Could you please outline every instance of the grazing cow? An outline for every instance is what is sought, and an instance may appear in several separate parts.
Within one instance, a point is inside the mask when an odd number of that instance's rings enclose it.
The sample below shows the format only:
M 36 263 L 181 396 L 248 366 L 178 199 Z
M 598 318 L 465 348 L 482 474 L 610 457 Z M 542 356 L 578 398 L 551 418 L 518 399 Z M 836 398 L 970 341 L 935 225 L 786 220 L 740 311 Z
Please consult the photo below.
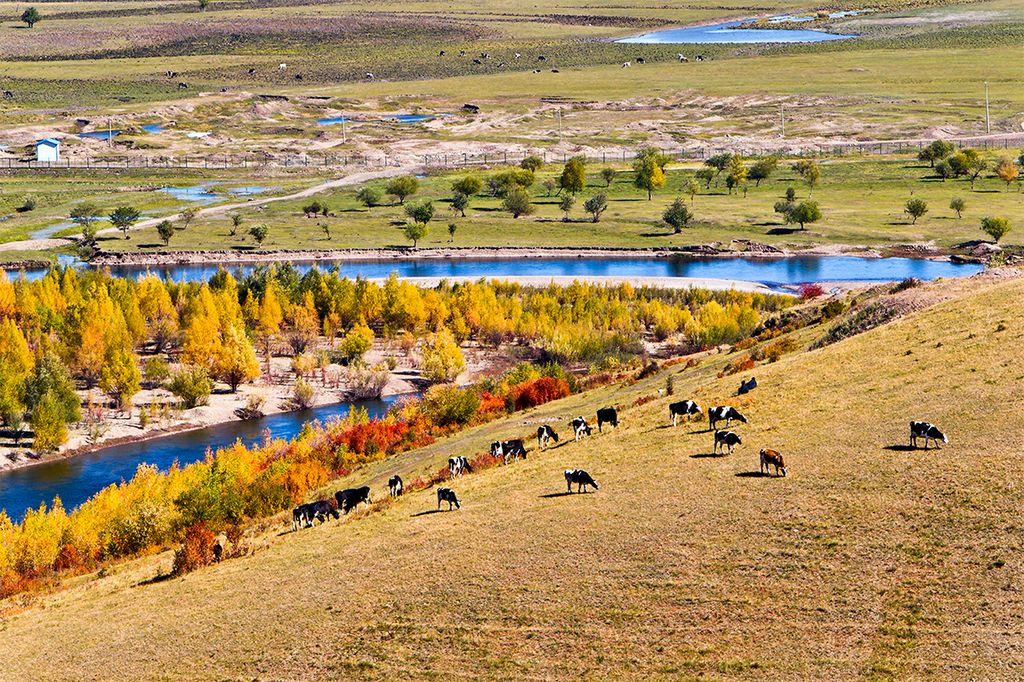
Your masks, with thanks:
M 538 57 L 538 61 L 546 61 L 546 56 L 544 55 L 539 55 Z
M 183 82 L 179 82 L 178 84 L 178 88 L 179 90 L 188 89 L 189 87 L 187 83 Z
M 631 67 L 631 63 L 629 62 L 624 62 L 621 68 L 629 68 Z
M 560 73 L 560 70 L 558 69 L 551 69 L 551 72 L 554 73 Z
M 389 479 L 388 483 L 390 495 L 393 497 L 397 497 L 401 495 L 404 487 L 403 482 L 400 476 L 394 475 Z
M 324 522 L 328 516 L 332 516 L 337 519 L 341 517 L 336 508 L 329 501 L 324 500 L 300 505 L 293 509 L 293 522 L 292 526 L 293 530 L 304 527 L 312 526 L 317 519 Z
M 640 64 L 644 64 L 646 63 L 645 58 L 641 57 L 636 57 L 635 59 L 636 63 Z
M 340 519 L 340 515 L 337 508 L 328 500 L 322 500 L 310 503 L 312 514 L 310 521 L 311 526 L 313 521 L 318 519 L 322 522 L 326 522 L 327 517 L 331 516 L 336 519 Z
M 472 469 L 468 459 L 464 456 L 455 456 L 449 458 L 448 463 L 450 474 L 450 478 L 454 479 L 466 472 L 472 473 Z
M 592 478 L 590 474 L 583 470 L 569 469 L 571 470 L 565 470 L 564 474 L 567 485 L 567 492 L 572 493 L 572 484 L 578 484 L 577 492 L 585 492 L 588 486 L 592 486 L 596 490 L 600 489 L 598 483 Z
M 304 504 L 293 508 L 293 517 L 292 530 L 294 531 L 302 527 L 304 527 L 308 505 Z
M 740 436 L 730 431 L 724 431 L 720 430 L 715 432 L 714 437 L 714 451 L 717 455 L 720 446 L 722 454 L 726 454 L 724 449 L 728 448 L 728 454 L 732 454 L 734 450 L 735 445 L 743 443 Z
M 295 74 L 294 77 L 295 80 L 303 80 L 303 76 L 300 72 L 299 74 Z
M 507 464 L 510 458 L 513 459 L 526 458 L 527 452 L 524 442 L 520 439 L 514 439 L 505 441 L 496 441 L 492 443 L 490 450 L 492 456 L 502 458 L 504 463 Z
M 602 432 L 602 424 L 607 423 L 614 427 L 618 426 L 617 410 L 613 407 L 605 407 L 597 410 L 597 421 L 599 432 Z
M 689 60 L 684 54 L 680 53 L 677 55 L 678 57 L 679 62 L 688 62 Z
M 748 423 L 747 419 L 733 407 L 727 406 L 714 407 L 709 409 L 708 413 L 710 428 L 714 430 L 718 422 L 724 420 L 727 422 L 726 427 L 730 426 L 733 419 L 743 423 Z
M 575 435 L 575 439 L 577 442 L 581 439 L 583 435 L 591 436 L 591 428 L 583 416 L 579 416 L 571 420 L 571 425 Z
M 441 50 L 440 49 L 438 57 L 442 57 L 446 55 L 446 51 L 444 50 Z
M 287 64 L 285 63 L 280 63 L 278 67 L 279 70 L 283 71 L 287 69 Z
M 480 65 L 482 64 L 482 61 L 479 59 L 477 58 L 472 60 L 473 62 L 473 64 Z
M 779 451 L 771 449 L 760 449 L 760 471 L 763 473 L 769 473 L 769 466 L 774 466 L 776 477 L 781 473 L 784 478 L 787 474 L 787 468 L 782 455 Z
M 738 390 L 738 395 L 743 395 L 755 389 L 758 385 L 757 381 L 755 377 L 751 377 L 748 381 L 742 381 Z
M 248 71 L 248 75 L 252 75 L 256 74 L 256 69 L 254 68 L 249 68 Z
M 339 490 L 335 494 L 338 508 L 344 513 L 347 514 L 359 504 L 365 502 L 369 507 L 370 501 L 370 486 L 364 486 L 359 488 Z
M 939 448 L 938 441 L 948 444 L 949 442 L 947 436 L 931 423 L 919 421 L 910 421 L 910 446 L 916 448 L 918 438 L 925 438 L 925 450 L 929 449 L 929 440 L 934 441 L 937 448 Z
M 669 408 L 673 427 L 676 427 L 678 416 L 685 416 L 688 421 L 692 415 L 703 415 L 702 409 L 694 400 L 685 400 L 669 404 Z
M 3 93 L 3 98 L 9 100 L 14 98 L 14 94 L 12 91 L 8 90 L 4 90 Z
M 459 56 L 462 57 L 466 56 L 467 52 L 464 50 L 460 50 L 459 52 Z
M 521 58 L 521 54 L 517 52 L 515 53 L 514 54 L 514 59 L 517 60 Z
M 697 55 L 696 57 L 696 61 L 701 62 L 705 61 L 705 56 L 703 55 Z
M 451 511 L 453 504 L 456 509 L 461 509 L 461 505 L 455 493 L 452 489 L 445 487 L 437 489 L 437 509 L 440 510 L 442 502 L 447 502 L 449 505 L 449 511 Z
M 559 436 L 550 425 L 543 425 L 538 428 L 537 432 L 538 444 L 540 448 L 545 448 L 549 445 L 550 441 L 559 442 Z

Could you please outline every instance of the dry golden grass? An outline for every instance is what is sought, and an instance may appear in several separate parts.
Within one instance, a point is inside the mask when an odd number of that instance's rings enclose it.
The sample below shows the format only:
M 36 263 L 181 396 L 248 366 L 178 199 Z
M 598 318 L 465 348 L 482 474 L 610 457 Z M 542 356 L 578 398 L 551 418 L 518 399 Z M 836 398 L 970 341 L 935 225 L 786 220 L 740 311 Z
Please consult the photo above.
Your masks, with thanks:
M 818 351 L 795 353 L 755 370 L 761 386 L 747 398 L 743 443 L 731 457 L 705 457 L 712 445 L 704 424 L 668 428 L 667 402 L 693 396 L 703 404 L 724 401 L 747 373 L 716 380 L 713 375 L 731 357 L 716 356 L 697 369 L 674 367 L 676 394 L 630 409 L 637 396 L 656 394 L 668 371 L 634 385 L 611 387 L 543 407 L 510 423 L 489 425 L 361 472 L 352 482 L 372 480 L 376 493 L 393 470 L 409 478 L 440 467 L 447 455 L 477 453 L 498 433 L 507 437 L 536 429 L 524 420 L 552 420 L 615 403 L 623 406 L 621 427 L 578 444 L 569 442 L 510 466 L 467 476 L 453 485 L 465 503 L 461 512 L 434 513 L 434 490 L 411 494 L 381 512 L 292 534 L 271 534 L 269 548 L 178 579 L 140 586 L 171 561 L 168 554 L 146 558 L 102 579 L 89 578 L 0 623 L 3 679 L 679 679 L 698 678 L 779 679 L 1012 679 L 1022 670 L 1021 512 L 1024 507 L 1022 406 L 1024 319 L 1019 314 L 1024 281 L 977 277 L 970 285 L 937 283 L 967 292 L 891 324 Z M 907 442 L 907 422 L 913 418 L 936 422 L 952 439 L 940 452 L 884 449 Z M 757 477 L 757 450 L 764 445 L 784 451 L 791 471 L 785 479 Z M 597 494 L 564 496 L 563 468 L 585 467 L 603 484 Z

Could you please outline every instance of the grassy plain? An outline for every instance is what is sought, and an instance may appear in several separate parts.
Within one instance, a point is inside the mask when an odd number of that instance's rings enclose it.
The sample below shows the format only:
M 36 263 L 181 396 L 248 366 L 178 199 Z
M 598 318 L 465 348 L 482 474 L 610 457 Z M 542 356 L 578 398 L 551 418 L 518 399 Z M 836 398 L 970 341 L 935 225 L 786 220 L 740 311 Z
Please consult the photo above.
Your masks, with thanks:
M 103 678 L 435 679 L 996 679 L 1024 664 L 1018 645 L 1024 607 L 1015 586 L 1021 569 L 1019 525 L 1013 512 L 1022 506 L 1018 397 L 1024 386 L 1018 355 L 1024 324 L 1016 311 L 1024 283 L 989 278 L 931 284 L 903 294 L 944 303 L 822 350 L 796 352 L 756 370 L 761 387 L 747 398 L 730 397 L 746 373 L 717 380 L 716 373 L 733 355 L 712 356 L 695 369 L 674 368 L 630 385 L 616 385 L 546 405 L 529 414 L 475 429 L 356 473 L 346 484 L 371 483 L 378 495 L 392 472 L 408 478 L 438 469 L 449 455 L 481 452 L 493 438 L 531 434 L 537 423 L 552 422 L 565 435 L 565 419 L 611 403 L 621 406 L 621 427 L 578 444 L 569 441 L 511 466 L 469 475 L 453 484 L 465 504 L 460 512 L 435 513 L 433 490 L 407 496 L 378 512 L 290 535 L 269 527 L 258 553 L 174 580 L 145 584 L 171 563 L 167 552 L 121 567 L 105 577 L 85 576 L 26 611 L 5 617 L 0 628 L 7 676 L 36 679 Z M 700 424 L 668 426 L 667 402 L 683 398 L 739 405 L 751 421 L 737 428 L 745 441 L 732 456 L 710 457 L 711 437 Z M 952 441 L 940 451 L 908 451 L 906 423 L 914 417 L 940 424 Z M 757 476 L 757 449 L 781 448 L 791 469 L 786 479 Z M 602 484 L 597 494 L 564 495 L 564 468 L 587 468 Z M 797 337 L 803 346 L 824 331 L 810 327 Z M 659 395 L 669 373 L 674 374 L 675 396 Z

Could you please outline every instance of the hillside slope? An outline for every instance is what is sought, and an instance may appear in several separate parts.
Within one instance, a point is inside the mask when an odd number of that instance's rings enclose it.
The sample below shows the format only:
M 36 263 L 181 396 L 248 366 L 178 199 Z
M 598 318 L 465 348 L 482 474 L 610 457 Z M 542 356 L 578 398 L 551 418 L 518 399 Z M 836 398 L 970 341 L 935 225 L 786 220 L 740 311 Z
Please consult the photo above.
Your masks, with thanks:
M 628 387 L 611 387 L 544 406 L 524 420 L 553 420 L 614 403 L 624 407 L 620 429 L 530 455 L 527 461 L 470 475 L 453 485 L 465 502 L 461 512 L 435 513 L 433 490 L 408 495 L 385 512 L 276 537 L 265 550 L 174 580 L 140 585 L 170 562 L 166 554 L 135 562 L 102 579 L 89 579 L 0 624 L 1 679 L 219 678 L 226 679 L 675 679 L 695 677 L 757 679 L 1012 678 L 1024 669 L 1022 573 L 1024 353 L 1024 281 L 976 278 L 969 292 L 890 324 L 817 351 L 794 353 L 754 371 L 762 387 L 740 402 L 751 423 L 737 428 L 745 441 L 731 457 L 712 457 L 706 423 L 667 428 L 667 402 L 689 396 L 716 404 L 732 394 L 742 375 L 714 379 L 722 356 L 695 370 L 678 367 Z M 370 469 L 375 486 L 393 470 L 407 475 L 436 469 L 448 455 L 478 452 L 496 435 L 527 434 L 531 426 L 494 423 Z M 952 438 L 940 452 L 905 450 L 910 418 L 933 420 Z M 791 470 L 787 479 L 757 477 L 757 450 L 765 445 L 784 450 Z M 569 467 L 585 467 L 603 484 L 597 494 L 566 496 L 561 470 Z M 676 372 L 675 395 L 630 408 L 637 396 L 657 394 L 669 372 Z

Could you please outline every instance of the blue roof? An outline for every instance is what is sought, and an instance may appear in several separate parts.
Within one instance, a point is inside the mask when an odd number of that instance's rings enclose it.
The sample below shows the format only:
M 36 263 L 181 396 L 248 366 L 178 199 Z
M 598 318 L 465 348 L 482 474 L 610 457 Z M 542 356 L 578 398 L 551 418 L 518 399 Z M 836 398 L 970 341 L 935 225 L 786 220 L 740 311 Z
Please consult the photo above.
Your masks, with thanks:
M 46 138 L 36 142 L 36 146 L 43 145 L 53 146 L 55 147 L 60 145 L 60 141 L 54 138 Z

